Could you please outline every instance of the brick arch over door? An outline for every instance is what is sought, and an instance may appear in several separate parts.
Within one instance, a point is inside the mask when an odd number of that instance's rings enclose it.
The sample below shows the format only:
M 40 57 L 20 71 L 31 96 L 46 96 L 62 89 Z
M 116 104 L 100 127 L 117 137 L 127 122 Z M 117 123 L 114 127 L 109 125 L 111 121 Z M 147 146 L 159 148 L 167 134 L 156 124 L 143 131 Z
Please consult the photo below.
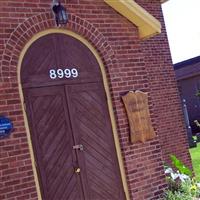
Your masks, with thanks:
M 20 54 L 27 42 L 36 34 L 40 32 L 48 29 L 55 28 L 55 21 L 53 18 L 51 13 L 43 13 L 36 16 L 29 18 L 17 27 L 8 40 L 5 49 L 3 53 L 0 70 L 1 77 L 6 81 L 9 82 L 9 78 L 15 78 L 17 71 L 15 67 L 17 66 Z M 89 42 L 90 42 L 97 51 L 102 59 L 104 65 L 107 70 L 110 66 L 117 65 L 116 58 L 115 60 L 114 52 L 109 44 L 106 40 L 104 36 L 90 23 L 88 21 L 84 20 L 77 16 L 69 13 L 69 21 L 67 25 L 64 29 L 70 30 L 80 35 L 85 38 Z M 1 72 L 7 71 L 5 75 Z

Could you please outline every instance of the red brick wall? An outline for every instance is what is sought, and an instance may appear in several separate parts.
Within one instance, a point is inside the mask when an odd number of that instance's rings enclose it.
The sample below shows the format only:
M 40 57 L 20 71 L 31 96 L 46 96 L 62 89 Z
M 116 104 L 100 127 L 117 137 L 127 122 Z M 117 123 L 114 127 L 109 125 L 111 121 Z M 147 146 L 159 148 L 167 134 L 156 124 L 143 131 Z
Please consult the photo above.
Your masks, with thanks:
M 71 30 L 81 35 L 85 38 L 96 48 L 104 63 L 108 78 L 114 109 L 127 178 L 131 199 L 137 200 L 150 199 L 157 199 L 166 185 L 163 173 L 163 158 L 168 159 L 169 153 L 175 153 L 190 165 L 190 159 L 188 155 L 185 132 L 183 128 L 183 121 L 179 103 L 172 65 L 164 27 L 162 34 L 151 39 L 142 42 L 138 38 L 138 29 L 132 24 L 118 14 L 101 0 L 63 0 L 70 14 L 67 29 Z M 14 123 L 14 131 L 10 138 L 0 140 L 0 199 L 12 200 L 33 199 L 37 199 L 36 191 L 24 124 L 22 111 L 22 107 L 18 92 L 17 71 L 17 65 L 20 53 L 25 45 L 34 34 L 43 30 L 56 26 L 50 8 L 51 0 L 0 0 L 0 114 L 10 117 Z M 120 97 L 127 91 L 137 89 L 149 92 L 151 112 L 153 121 L 158 137 L 144 144 L 140 143 L 134 144 L 130 144 L 129 139 L 129 129 L 126 114 Z M 138 3 L 147 9 L 163 23 L 162 13 L 158 1 L 152 1 L 138 0 Z
M 175 79 L 175 71 L 174 73 L 170 52 L 163 16 L 159 1 L 157 0 L 146 1 L 144 0 L 138 0 L 137 2 L 150 12 L 153 15 L 162 23 L 162 34 L 159 35 L 142 43 L 142 47 L 145 57 L 145 62 L 147 63 L 147 67 L 149 84 L 153 106 L 152 111 L 156 115 L 155 122 L 155 126 L 157 130 L 159 136 L 164 158 L 164 160 L 169 162 L 169 154 L 175 154 L 179 158 L 187 165 L 191 167 L 191 161 L 188 149 L 188 145 L 186 131 L 181 106 L 181 102 L 180 97 L 178 91 L 177 83 Z

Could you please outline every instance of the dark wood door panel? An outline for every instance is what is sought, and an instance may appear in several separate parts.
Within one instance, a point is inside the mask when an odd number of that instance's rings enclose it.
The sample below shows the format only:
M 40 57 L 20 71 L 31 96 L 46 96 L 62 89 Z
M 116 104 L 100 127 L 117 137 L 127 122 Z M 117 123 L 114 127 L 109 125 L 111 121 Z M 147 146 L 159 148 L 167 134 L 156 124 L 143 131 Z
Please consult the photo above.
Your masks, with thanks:
M 80 160 L 81 174 L 86 195 L 86 200 L 121 200 L 125 199 L 118 164 L 112 131 L 110 119 L 108 111 L 107 103 L 105 92 L 103 86 L 100 84 L 93 84 L 89 84 L 73 86 L 66 86 L 66 95 L 67 95 L 70 113 L 70 117 L 72 125 L 73 132 L 75 137 L 75 143 L 82 144 L 84 150 L 78 153 L 78 159 Z
M 88 47 L 77 39 L 71 36 L 60 33 L 53 33 L 40 38 L 32 44 L 26 53 L 22 63 L 21 72 L 21 79 L 25 100 L 27 107 L 27 113 L 30 130 L 34 153 L 36 159 L 37 169 L 43 200 L 123 200 L 125 199 L 114 141 L 108 108 L 107 101 L 100 68 L 96 58 Z M 72 76 L 72 69 L 77 71 L 76 76 Z M 83 149 L 79 146 L 83 144 Z
M 83 199 L 80 178 L 74 171 L 78 161 L 72 146 L 74 145 L 72 133 L 69 121 L 69 117 L 65 94 L 64 87 L 48 87 L 46 88 L 38 88 L 25 90 L 25 98 L 27 107 L 28 119 L 31 131 L 32 140 L 37 164 L 37 168 L 40 179 L 40 183 L 43 193 L 43 199 L 48 200 L 67 200 L 65 199 L 74 200 Z

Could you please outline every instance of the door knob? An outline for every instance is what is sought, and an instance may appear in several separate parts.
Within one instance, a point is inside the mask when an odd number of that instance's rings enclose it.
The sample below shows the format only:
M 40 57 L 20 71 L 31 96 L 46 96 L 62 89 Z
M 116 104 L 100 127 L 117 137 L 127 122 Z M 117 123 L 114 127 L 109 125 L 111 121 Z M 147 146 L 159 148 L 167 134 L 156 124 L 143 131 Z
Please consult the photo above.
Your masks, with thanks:
M 75 173 L 78 173 L 76 174 L 80 173 L 81 169 L 78 167 L 79 168 L 75 168 Z

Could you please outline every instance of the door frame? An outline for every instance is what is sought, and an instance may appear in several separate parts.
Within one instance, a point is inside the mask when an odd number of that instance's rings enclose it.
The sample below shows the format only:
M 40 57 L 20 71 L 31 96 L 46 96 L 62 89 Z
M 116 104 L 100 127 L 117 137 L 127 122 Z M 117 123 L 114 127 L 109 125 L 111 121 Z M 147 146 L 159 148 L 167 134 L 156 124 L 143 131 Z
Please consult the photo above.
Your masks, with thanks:
M 130 196 L 129 193 L 128 188 L 125 171 L 122 155 L 117 130 L 114 114 L 111 97 L 110 93 L 106 74 L 103 62 L 102 61 L 95 48 L 85 39 L 81 36 L 69 30 L 52 28 L 38 33 L 33 36 L 24 47 L 20 54 L 18 63 L 17 67 L 17 71 L 18 85 L 20 97 L 21 100 L 24 119 L 25 128 L 26 130 L 28 143 L 31 159 L 33 172 L 38 196 L 38 200 L 42 200 L 42 197 L 40 189 L 38 177 L 36 168 L 36 164 L 33 149 L 31 138 L 30 130 L 29 127 L 25 108 L 24 99 L 21 81 L 21 67 L 23 59 L 26 53 L 29 48 L 35 41 L 44 36 L 49 34 L 56 33 L 61 33 L 73 37 L 78 40 L 86 46 L 93 54 L 97 60 L 98 64 L 99 64 L 103 80 L 103 83 L 105 91 L 107 97 L 107 101 L 108 109 L 111 121 L 112 131 L 118 160 L 123 187 L 125 194 L 127 200 L 130 200 Z

